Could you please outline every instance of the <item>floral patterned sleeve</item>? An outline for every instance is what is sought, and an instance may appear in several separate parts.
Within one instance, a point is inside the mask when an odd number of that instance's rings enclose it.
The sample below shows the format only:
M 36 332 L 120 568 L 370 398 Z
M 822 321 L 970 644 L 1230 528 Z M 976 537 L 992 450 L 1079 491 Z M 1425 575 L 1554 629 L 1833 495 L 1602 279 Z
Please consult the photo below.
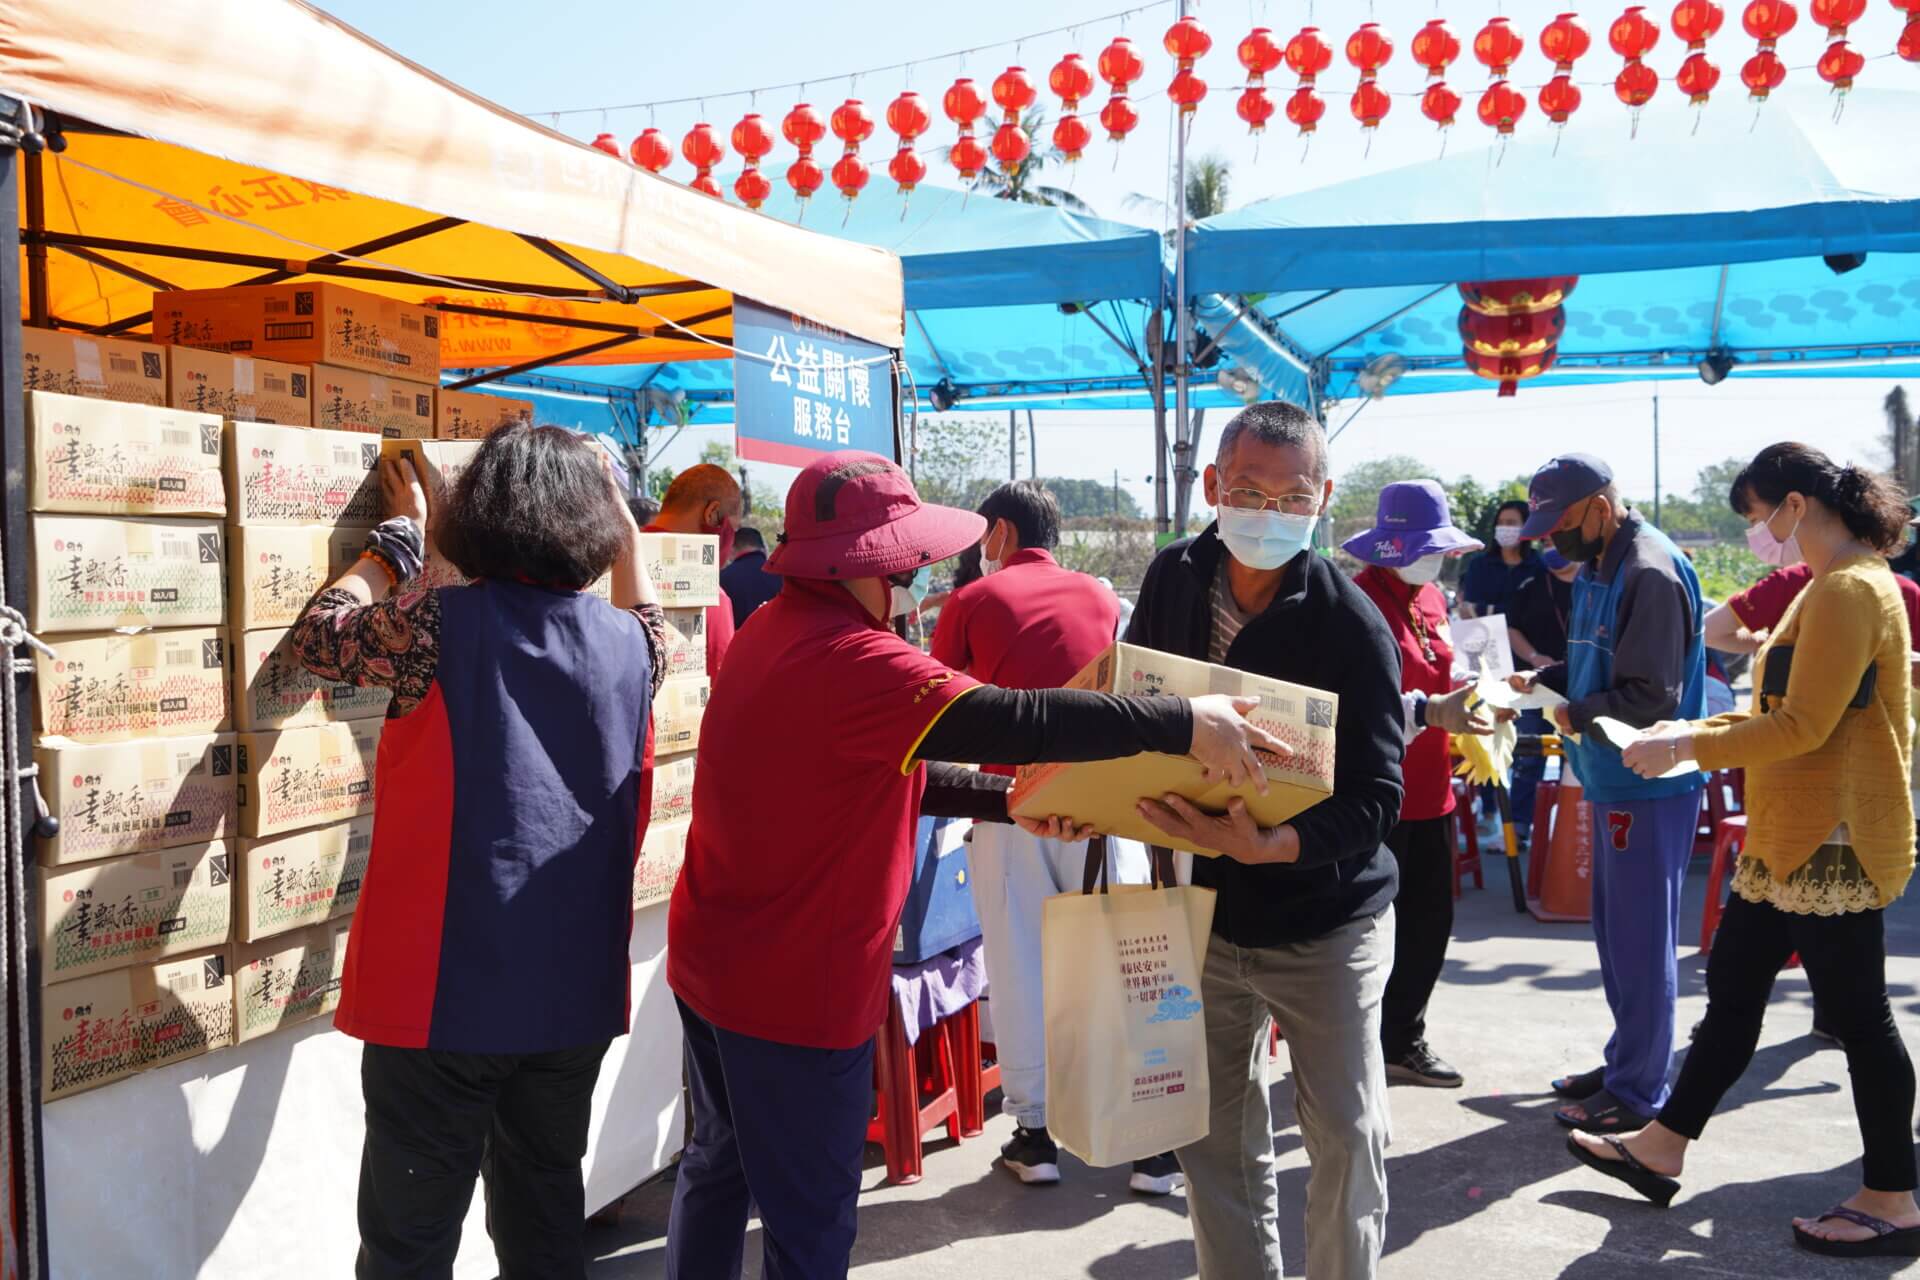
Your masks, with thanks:
M 666 675 L 666 645 L 665 634 L 667 623 L 663 608 L 657 604 L 640 605 L 631 611 L 638 617 L 645 634 L 650 662 L 651 680 L 651 692 L 657 695 Z
M 370 605 L 362 605 L 351 592 L 332 587 L 315 596 L 292 631 L 291 642 L 304 667 L 321 678 L 364 687 L 377 686 L 393 690 L 387 718 L 399 718 L 413 711 L 426 697 L 437 673 L 441 619 L 438 597 L 434 591 L 407 591 Z

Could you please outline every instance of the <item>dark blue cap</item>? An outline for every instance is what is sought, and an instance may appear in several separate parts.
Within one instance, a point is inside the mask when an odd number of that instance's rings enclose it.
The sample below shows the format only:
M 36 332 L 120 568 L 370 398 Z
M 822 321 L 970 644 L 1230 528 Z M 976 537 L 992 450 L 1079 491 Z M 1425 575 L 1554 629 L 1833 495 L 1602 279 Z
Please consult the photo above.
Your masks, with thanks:
M 1613 473 L 1606 462 L 1590 455 L 1569 454 L 1554 458 L 1537 470 L 1530 482 L 1528 497 L 1531 513 L 1522 528 L 1522 537 L 1537 538 L 1550 533 L 1569 507 L 1599 492 L 1612 483 Z

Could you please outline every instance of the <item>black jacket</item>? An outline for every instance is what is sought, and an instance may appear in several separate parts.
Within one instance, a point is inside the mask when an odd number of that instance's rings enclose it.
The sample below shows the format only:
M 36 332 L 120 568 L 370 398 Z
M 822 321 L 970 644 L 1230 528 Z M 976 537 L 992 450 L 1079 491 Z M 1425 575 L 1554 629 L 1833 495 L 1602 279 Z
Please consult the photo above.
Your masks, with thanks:
M 1261 947 L 1306 941 L 1386 909 L 1397 891 L 1397 864 L 1382 843 L 1398 819 L 1402 801 L 1403 713 L 1399 651 L 1377 607 L 1325 557 L 1306 552 L 1289 565 L 1282 587 L 1267 611 L 1247 623 L 1227 652 L 1225 666 L 1337 693 L 1334 794 L 1291 821 L 1302 842 L 1300 861 L 1289 865 L 1248 866 L 1223 858 L 1195 858 L 1194 883 L 1218 890 L 1213 932 L 1238 946 Z M 1210 591 L 1225 548 L 1211 529 L 1163 549 L 1149 567 L 1126 641 L 1203 661 L 1207 659 L 1212 623 Z

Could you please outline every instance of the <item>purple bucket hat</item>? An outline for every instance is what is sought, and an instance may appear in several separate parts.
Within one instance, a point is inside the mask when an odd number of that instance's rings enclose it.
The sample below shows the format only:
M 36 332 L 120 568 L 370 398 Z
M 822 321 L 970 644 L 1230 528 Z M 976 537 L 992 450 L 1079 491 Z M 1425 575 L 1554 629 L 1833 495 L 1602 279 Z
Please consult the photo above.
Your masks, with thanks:
M 1381 490 L 1375 527 L 1343 543 L 1345 551 L 1368 563 L 1388 568 L 1402 568 L 1425 556 L 1482 549 L 1484 544 L 1451 524 L 1446 494 L 1439 484 L 1431 479 L 1392 483 Z

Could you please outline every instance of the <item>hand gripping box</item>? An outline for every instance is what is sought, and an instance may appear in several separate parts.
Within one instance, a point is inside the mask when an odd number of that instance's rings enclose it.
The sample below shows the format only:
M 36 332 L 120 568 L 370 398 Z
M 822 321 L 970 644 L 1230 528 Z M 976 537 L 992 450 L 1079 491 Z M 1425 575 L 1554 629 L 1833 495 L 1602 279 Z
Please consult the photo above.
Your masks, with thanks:
M 430 508 L 438 508 L 479 450 L 481 442 L 476 440 L 405 439 L 384 441 L 381 451 L 383 459 L 406 459 L 412 463 L 428 497 Z M 409 587 L 426 590 L 465 585 L 468 580 L 440 551 L 430 537 L 422 573 Z
M 632 908 L 636 911 L 667 901 L 670 897 L 685 859 L 690 823 L 686 821 L 662 822 L 656 818 L 649 824 L 635 868 Z
M 243 526 L 308 525 L 372 527 L 381 522 L 381 498 L 376 467 L 380 454 L 380 441 L 364 434 L 239 422 L 228 427 L 229 522 Z
M 353 567 L 366 545 L 367 528 L 323 525 L 277 526 L 242 525 L 229 528 L 229 618 L 236 632 L 292 627 L 316 593 Z
M 37 391 L 29 393 L 31 484 L 28 506 L 35 511 L 101 515 L 220 516 L 226 511 L 221 422 L 215 415 Z
M 44 987 L 42 994 L 42 1097 L 45 1102 L 77 1093 L 138 1073 L 228 1047 L 234 1042 L 234 996 L 227 952 L 223 951 L 148 963 Z
M 349 922 L 341 921 L 312 926 L 252 943 L 236 943 L 231 950 L 232 959 L 235 1042 L 245 1042 L 280 1029 L 326 1015 L 337 1008 L 346 955 Z
M 290 629 L 242 632 L 235 642 L 233 673 L 234 727 L 242 732 L 294 729 L 383 716 L 390 701 L 390 691 L 382 687 L 362 687 L 343 682 L 325 680 L 307 670 L 292 646 Z
M 349 369 L 320 365 L 314 367 L 314 426 L 324 429 L 371 434 L 389 438 L 431 438 L 434 433 L 434 384 Z
M 36 697 L 39 733 L 85 743 L 117 742 L 137 738 L 218 733 L 229 726 L 225 628 L 211 627 L 148 632 L 84 634 L 58 637 L 53 656 L 36 652 Z
M 87 336 L 25 326 L 22 330 L 22 390 L 41 390 L 112 401 L 162 407 L 167 404 L 168 352 L 165 347 L 125 339 Z
M 40 863 L 49 866 L 222 840 L 234 832 L 236 815 L 235 738 L 229 734 L 207 734 L 90 745 L 43 737 L 35 748 L 42 790 L 59 828 L 57 835 L 40 842 Z
M 439 439 L 482 440 L 497 427 L 518 423 L 533 424 L 533 405 L 530 401 L 479 393 L 443 389 L 436 394 L 435 435 Z
M 241 839 L 235 863 L 237 872 L 233 935 L 238 942 L 248 942 L 351 915 L 356 907 L 371 850 L 374 820 L 369 816 L 265 840 Z
M 228 943 L 233 918 L 232 861 L 229 842 L 219 841 L 40 870 L 42 982 L 51 983 Z
M 383 720 L 370 719 L 276 732 L 250 732 L 237 734 L 238 804 L 239 834 L 256 839 L 313 826 L 344 821 L 372 813 L 377 748 Z
M 705 677 L 683 677 L 664 681 L 653 700 L 652 709 L 656 757 L 697 750 L 702 722 L 710 691 L 710 681 Z
M 174 407 L 218 415 L 229 421 L 245 421 L 304 427 L 313 426 L 312 367 L 182 346 L 169 348 L 170 379 L 168 403 Z
M 219 522 L 52 515 L 31 517 L 33 540 L 32 625 L 41 634 L 133 628 L 212 626 L 224 623 L 224 532 Z
M 152 330 L 158 342 L 272 359 L 299 364 L 329 364 L 379 374 L 395 374 L 430 382 L 438 380 L 440 364 L 440 317 L 435 310 L 334 284 L 309 282 L 164 292 L 154 294 Z
M 1259 825 L 1275 827 L 1332 794 L 1336 695 L 1126 644 L 1115 645 L 1082 670 L 1067 687 L 1124 695 L 1169 694 L 1186 697 L 1219 694 L 1261 697 L 1252 721 L 1293 747 L 1294 756 L 1265 767 L 1269 790 L 1263 797 L 1250 784 L 1236 789 L 1204 780 L 1200 764 L 1189 758 L 1149 753 L 1112 761 L 1022 766 L 1018 774 L 1009 811 L 1018 816 L 1040 817 L 1057 815 L 1092 824 L 1104 833 L 1163 846 L 1185 847 L 1140 817 L 1135 806 L 1140 798 L 1179 793 L 1207 812 L 1224 812 L 1231 797 L 1241 797 Z
M 650 819 L 654 823 L 669 822 L 690 819 L 696 768 L 696 755 L 690 752 L 670 757 L 657 757 L 653 766 Z

